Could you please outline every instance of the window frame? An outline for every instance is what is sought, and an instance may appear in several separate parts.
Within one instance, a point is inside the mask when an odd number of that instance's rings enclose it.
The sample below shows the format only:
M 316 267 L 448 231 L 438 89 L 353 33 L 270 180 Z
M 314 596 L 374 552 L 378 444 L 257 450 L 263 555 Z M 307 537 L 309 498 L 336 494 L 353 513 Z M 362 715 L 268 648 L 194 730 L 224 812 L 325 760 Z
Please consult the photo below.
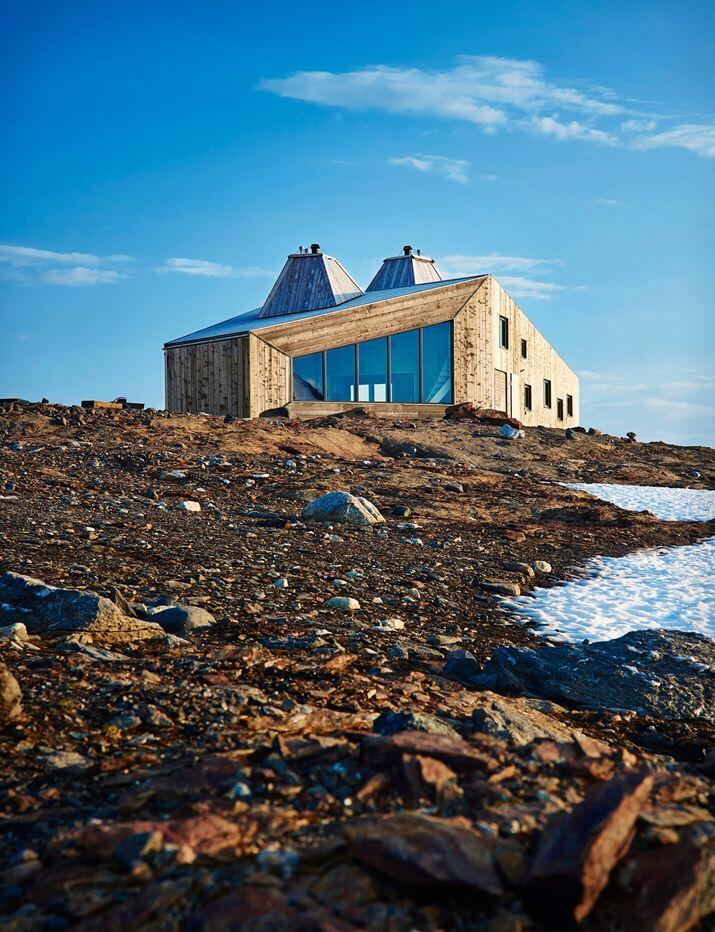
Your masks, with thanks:
M 573 403 L 573 396 L 567 393 L 566 398 L 566 413 L 567 417 L 573 417 L 573 410 L 574 412 Z
M 499 314 L 499 346 L 503 349 L 509 349 L 509 318 Z
M 544 407 L 550 409 L 552 408 L 553 397 L 552 388 L 552 380 L 548 379 L 543 379 L 543 399 Z
M 557 416 L 557 420 L 562 421 L 564 420 L 564 399 L 557 397 L 556 404 Z
M 386 334 L 387 350 L 386 366 L 387 370 L 387 400 L 383 402 L 361 402 L 372 404 L 420 404 L 431 405 L 442 404 L 446 405 L 454 403 L 454 366 L 455 362 L 454 343 L 454 330 L 453 319 L 406 330 Z M 449 337 L 448 343 L 450 356 L 450 402 L 434 402 L 424 401 L 424 360 L 423 337 L 424 330 L 444 324 L 448 325 Z M 392 337 L 413 331 L 418 334 L 418 357 L 417 361 L 418 371 L 417 400 L 412 402 L 392 401 Z M 302 402 L 295 398 L 294 370 L 295 360 L 303 357 L 320 354 L 322 358 L 322 369 L 323 397 L 322 401 L 309 401 L 305 403 L 318 404 L 331 401 L 328 397 L 328 376 L 327 355 L 332 350 L 353 347 L 353 362 L 355 394 L 359 396 L 360 379 L 359 366 L 359 346 L 378 338 L 373 338 L 330 348 L 290 358 L 290 401 Z M 341 401 L 333 400 L 333 403 L 360 404 L 359 397 L 352 401 Z
M 533 410 L 533 392 L 531 384 L 527 383 L 524 383 L 524 399 L 523 397 L 524 410 L 529 412 Z
M 526 338 L 521 338 L 521 359 L 528 359 L 528 342 Z

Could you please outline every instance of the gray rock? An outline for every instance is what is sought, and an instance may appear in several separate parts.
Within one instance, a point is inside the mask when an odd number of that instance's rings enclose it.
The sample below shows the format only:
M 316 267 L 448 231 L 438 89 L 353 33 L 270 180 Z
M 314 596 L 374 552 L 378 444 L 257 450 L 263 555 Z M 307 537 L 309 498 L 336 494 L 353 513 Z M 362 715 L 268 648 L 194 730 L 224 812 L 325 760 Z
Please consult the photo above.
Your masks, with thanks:
M 331 598 L 324 602 L 324 607 L 335 609 L 339 611 L 348 612 L 358 611 L 361 607 L 359 601 L 356 599 L 348 597 L 340 597 L 336 596 Z
M 642 715 L 669 720 L 700 718 L 715 720 L 715 678 L 709 672 L 715 663 L 715 642 L 703 635 L 669 630 L 633 631 L 617 639 L 580 645 L 560 645 L 536 650 L 511 647 L 498 648 L 479 674 L 466 677 L 474 686 L 502 693 L 522 693 L 594 709 L 633 710 Z
M 162 637 L 164 631 L 156 624 L 125 616 L 112 601 L 93 592 L 51 587 L 37 579 L 10 572 L 0 574 L 0 621 L 6 623 L 23 622 L 31 635 L 51 632 L 85 632 L 99 639 L 109 642 L 124 642 Z
M 384 523 L 384 518 L 376 507 L 367 499 L 341 491 L 332 491 L 323 495 L 306 505 L 302 512 L 302 519 L 328 523 L 338 523 L 361 527 Z
M 178 604 L 164 609 L 151 616 L 167 633 L 182 635 L 210 627 L 216 623 L 215 617 L 209 612 L 201 607 L 187 604 Z
M 67 653 L 74 653 L 79 654 L 91 661 L 96 662 L 127 662 L 129 659 L 126 655 L 93 645 L 89 644 L 85 644 L 71 637 L 57 643 L 57 649 Z
M 21 711 L 21 690 L 18 682 L 5 664 L 0 662 L 0 727 L 18 716 Z
M 85 767 L 90 763 L 89 759 L 76 752 L 49 749 L 40 752 L 40 757 L 44 765 L 51 769 L 59 770 L 72 768 Z
M 508 699 L 492 693 L 486 692 L 477 696 L 478 704 L 472 714 L 472 723 L 475 730 L 510 742 L 516 745 L 526 745 L 535 740 L 546 738 L 558 741 L 571 740 L 572 731 L 557 720 L 528 704 L 528 700 L 520 699 Z
M 408 711 L 401 711 L 395 712 L 387 711 L 380 714 L 373 723 L 373 731 L 378 734 L 389 736 L 404 731 L 421 731 L 433 734 L 442 734 L 454 737 L 460 737 L 454 728 L 436 716 Z
M 448 653 L 443 672 L 448 676 L 467 680 L 476 675 L 480 672 L 480 667 L 476 659 L 472 653 L 463 649 L 457 649 Z

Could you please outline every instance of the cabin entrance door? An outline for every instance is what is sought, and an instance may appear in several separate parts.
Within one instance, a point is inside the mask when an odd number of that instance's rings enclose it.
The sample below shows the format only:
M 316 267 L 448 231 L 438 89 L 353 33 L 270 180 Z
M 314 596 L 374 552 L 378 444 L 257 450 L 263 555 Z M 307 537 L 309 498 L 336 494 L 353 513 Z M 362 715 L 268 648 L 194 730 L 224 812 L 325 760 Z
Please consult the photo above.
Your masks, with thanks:
M 502 411 L 507 413 L 507 402 L 508 404 L 507 388 L 508 384 L 506 372 L 495 368 L 494 377 L 494 406 L 495 410 Z

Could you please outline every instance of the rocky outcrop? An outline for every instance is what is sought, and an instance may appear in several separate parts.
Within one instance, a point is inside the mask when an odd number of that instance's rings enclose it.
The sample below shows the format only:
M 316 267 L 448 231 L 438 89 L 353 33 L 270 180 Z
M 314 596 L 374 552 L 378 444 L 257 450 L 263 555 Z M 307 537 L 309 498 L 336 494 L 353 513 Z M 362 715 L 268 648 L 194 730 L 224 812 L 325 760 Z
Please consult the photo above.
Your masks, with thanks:
M 159 625 L 124 615 L 112 601 L 93 592 L 49 586 L 40 580 L 7 571 L 0 576 L 0 621 L 4 624 L 23 622 L 30 634 L 38 634 L 68 632 L 82 632 L 105 642 L 124 642 L 164 637 L 164 631 Z
M 511 647 L 498 648 L 479 673 L 470 677 L 468 681 L 479 688 L 506 694 L 541 696 L 556 701 L 593 709 L 632 710 L 642 715 L 664 719 L 715 718 L 715 642 L 702 635 L 669 630 L 634 631 L 614 640 L 577 645 L 563 644 L 535 650 Z
M 384 518 L 377 508 L 367 499 L 342 491 L 332 491 L 323 495 L 306 505 L 302 513 L 303 519 L 325 523 L 337 523 L 360 527 L 367 527 L 376 524 L 384 523 Z
M 5 664 L 0 662 L 0 727 L 9 722 L 18 716 L 21 710 L 21 690 L 18 682 Z

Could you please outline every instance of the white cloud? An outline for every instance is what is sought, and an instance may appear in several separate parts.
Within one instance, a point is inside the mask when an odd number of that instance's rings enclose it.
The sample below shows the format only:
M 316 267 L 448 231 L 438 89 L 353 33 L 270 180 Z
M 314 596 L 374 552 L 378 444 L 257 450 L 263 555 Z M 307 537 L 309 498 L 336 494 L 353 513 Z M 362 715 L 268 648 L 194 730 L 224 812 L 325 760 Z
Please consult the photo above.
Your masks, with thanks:
M 545 267 L 563 264 L 559 260 L 510 256 L 492 253 L 487 255 L 475 256 L 456 254 L 444 256 L 437 260 L 440 270 L 452 277 L 491 273 L 502 271 L 525 271 L 539 267 L 543 272 L 547 271 Z
M 176 257 L 167 258 L 163 266 L 157 268 L 156 271 L 163 272 L 172 272 L 196 276 L 213 277 L 224 277 L 251 278 L 269 276 L 274 274 L 270 271 L 256 266 L 236 268 L 226 264 L 196 259 Z
M 454 68 L 440 71 L 375 65 L 351 72 L 303 71 L 286 78 L 264 79 L 258 87 L 283 96 L 328 105 L 359 109 L 374 108 L 394 112 L 428 115 L 467 121 L 492 130 L 507 123 L 510 111 L 532 112 L 555 107 L 586 114 L 613 115 L 624 111 L 624 106 L 607 99 L 609 92 L 599 91 L 597 95 L 589 95 L 573 87 L 561 86 L 546 79 L 543 66 L 536 62 L 485 56 L 461 56 Z
M 621 123 L 621 130 L 626 133 L 631 132 L 644 132 L 654 130 L 658 124 L 655 120 L 645 119 L 630 119 Z
M 400 166 L 406 166 L 422 172 L 433 172 L 453 181 L 464 184 L 469 180 L 468 175 L 470 163 L 465 160 L 453 159 L 441 156 L 419 154 L 414 156 L 395 157 L 388 160 L 389 164 Z
M 632 144 L 634 148 L 643 150 L 664 147 L 680 147 L 694 152 L 703 157 L 715 157 L 715 123 L 710 124 L 682 124 L 661 132 L 650 135 L 644 135 L 636 137 Z
M 286 77 L 262 79 L 259 88 L 285 97 L 328 106 L 359 110 L 380 110 L 384 112 L 465 122 L 479 126 L 487 133 L 516 129 L 539 134 L 561 141 L 575 140 L 643 149 L 671 146 L 685 148 L 704 156 L 715 157 L 715 123 L 672 123 L 681 118 L 634 109 L 631 101 L 619 98 L 613 91 L 581 82 L 579 87 L 549 79 L 543 66 L 538 62 L 488 56 L 460 56 L 453 68 L 441 69 L 402 68 L 381 64 L 346 72 L 300 71 Z
M 587 125 L 575 120 L 566 123 L 562 122 L 555 116 L 546 116 L 544 117 L 534 117 L 524 123 L 528 128 L 546 135 L 551 135 L 561 141 L 576 139 L 597 142 L 609 145 L 619 144 L 617 138 L 611 133 Z
M 79 266 L 74 268 L 64 269 L 51 269 L 44 272 L 40 275 L 40 281 L 47 284 L 70 286 L 86 286 L 100 284 L 117 284 L 125 275 L 116 270 L 106 270 Z
M 715 407 L 711 406 L 687 402 L 676 401 L 654 397 L 644 399 L 642 403 L 649 408 L 657 410 L 666 416 L 704 416 L 711 417 L 715 416 Z
M 134 261 L 133 257 L 125 255 L 98 256 L 94 254 L 78 252 L 61 252 L 33 247 L 4 243 L 0 247 L 0 275 L 6 279 L 28 284 L 37 283 L 72 286 L 83 286 L 101 284 L 115 284 L 122 279 L 128 277 L 122 266 Z
M 566 286 L 559 285 L 552 282 L 543 282 L 526 277 L 510 276 L 499 276 L 499 281 L 513 297 L 527 297 L 539 301 L 550 301 L 556 293 L 567 290 Z
M 121 263 L 133 261 L 133 257 L 124 255 L 102 256 L 78 252 L 71 252 L 67 253 L 10 244 L 0 244 L 0 261 L 15 266 L 24 266 L 54 264 L 81 264 L 85 266 L 94 266 L 113 263 Z
M 604 197 L 599 197 L 595 200 L 600 204 L 604 206 L 613 207 L 618 207 L 623 206 L 622 202 L 616 199 Z

